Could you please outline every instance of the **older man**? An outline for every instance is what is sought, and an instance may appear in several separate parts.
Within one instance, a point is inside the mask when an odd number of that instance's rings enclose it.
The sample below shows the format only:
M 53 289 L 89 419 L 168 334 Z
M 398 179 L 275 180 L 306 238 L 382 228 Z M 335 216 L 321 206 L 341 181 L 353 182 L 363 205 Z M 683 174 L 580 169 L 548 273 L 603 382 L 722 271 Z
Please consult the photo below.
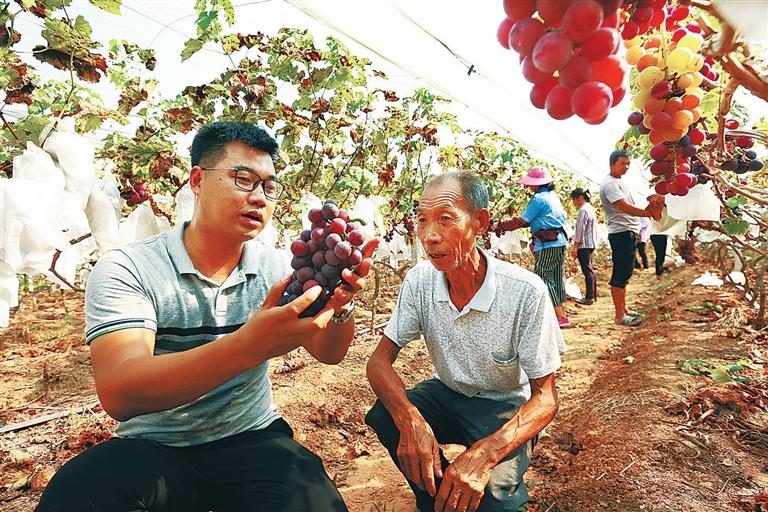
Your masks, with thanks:
M 558 403 L 554 373 L 560 365 L 560 354 L 565 348 L 546 286 L 538 276 L 515 265 L 498 260 L 477 247 L 476 240 L 489 226 L 488 192 L 479 178 L 467 172 L 451 172 L 433 179 L 426 187 L 417 210 L 418 236 L 430 261 L 419 263 L 407 274 L 392 317 L 368 363 L 367 375 L 378 400 L 365 419 L 373 428 L 414 491 L 419 511 L 516 511 L 528 501 L 523 476 L 529 464 L 535 436 L 557 415 Z M 434 366 L 434 376 L 408 391 L 392 366 L 401 349 L 423 335 Z M 468 448 L 450 464 L 444 457 L 439 444 L 460 444 Z

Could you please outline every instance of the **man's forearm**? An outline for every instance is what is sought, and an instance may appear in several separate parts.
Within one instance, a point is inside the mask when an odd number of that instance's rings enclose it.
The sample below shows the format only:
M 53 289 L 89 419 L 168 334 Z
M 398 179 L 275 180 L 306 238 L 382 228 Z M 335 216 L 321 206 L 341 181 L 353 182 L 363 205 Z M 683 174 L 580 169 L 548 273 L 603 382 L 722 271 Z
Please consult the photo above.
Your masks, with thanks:
M 418 410 L 408 399 L 404 383 L 389 362 L 372 358 L 367 365 L 367 375 L 371 388 L 390 414 L 398 428 L 412 421 L 413 417 L 420 417 Z
M 91 347 L 98 393 L 104 407 L 111 416 L 120 421 L 125 421 L 135 416 L 166 410 L 191 402 L 218 386 L 230 380 L 243 372 L 268 360 L 267 355 L 260 352 L 258 347 L 252 343 L 252 335 L 243 328 L 217 340 L 189 350 L 160 355 L 137 353 L 126 358 L 118 364 L 108 366 L 106 371 L 101 370 L 96 351 L 97 347 Z M 93 345 L 107 342 L 111 339 L 125 334 L 118 331 L 94 340 Z M 142 329 L 136 329 L 136 338 L 128 337 L 126 343 L 142 344 Z
M 304 346 L 314 358 L 323 363 L 328 364 L 339 364 L 343 359 L 347 353 L 353 339 L 355 330 L 355 324 L 354 317 L 345 322 L 340 324 L 329 322 L 324 330 L 319 333 L 309 342 Z
M 494 433 L 476 442 L 471 448 L 485 451 L 490 462 L 495 465 L 532 438 L 547 426 L 555 418 L 558 408 L 558 403 L 555 395 L 546 391 L 536 390 L 529 401 L 520 408 L 515 416 Z

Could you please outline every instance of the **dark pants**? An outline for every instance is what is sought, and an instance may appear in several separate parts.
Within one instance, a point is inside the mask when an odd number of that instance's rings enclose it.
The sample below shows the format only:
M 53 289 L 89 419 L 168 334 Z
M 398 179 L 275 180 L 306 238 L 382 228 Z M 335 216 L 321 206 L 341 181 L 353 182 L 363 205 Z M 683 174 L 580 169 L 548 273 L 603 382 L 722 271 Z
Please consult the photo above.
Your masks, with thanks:
M 593 300 L 597 298 L 596 289 L 596 278 L 594 270 L 592 267 L 592 254 L 595 249 L 589 248 L 579 248 L 577 251 L 577 256 L 581 269 L 581 270 L 585 277 L 586 290 L 585 299 L 591 299 Z
M 262 430 L 247 432 L 207 444 L 188 447 L 171 447 L 147 440 L 114 438 L 87 450 L 64 465 L 55 475 L 45 490 L 37 510 L 41 512 L 115 512 L 126 511 L 177 512 L 284 511 L 347 511 L 342 499 L 326 473 L 320 458 L 293 440 L 291 427 L 281 418 Z
M 547 286 L 554 307 L 560 306 L 565 300 L 565 287 L 563 266 L 565 254 L 565 246 L 545 248 L 534 252 L 534 273 L 541 277 Z
M 609 283 L 611 287 L 625 288 L 633 273 L 635 260 L 636 248 L 637 234 L 631 231 L 622 232 L 609 234 L 609 241 L 612 252 L 612 274 Z
M 637 242 L 637 252 L 640 258 L 640 262 L 636 260 L 635 264 L 635 268 L 641 268 L 641 266 L 645 269 L 649 268 L 649 264 L 648 257 L 646 251 L 646 242 Z
M 467 447 L 496 431 L 516 414 L 520 405 L 478 398 L 470 398 L 452 390 L 436 379 L 420 382 L 414 389 L 407 391 L 408 398 L 432 429 L 438 444 L 459 444 Z M 477 512 L 515 511 L 528 501 L 527 489 L 523 481 L 523 476 L 529 465 L 533 444 L 530 440 L 506 457 L 494 468 Z M 396 464 L 400 468 L 397 455 L 400 433 L 387 410 L 378 400 L 366 416 L 366 423 L 374 430 Z M 429 512 L 434 511 L 435 499 L 408 480 L 416 498 L 417 507 L 420 511 Z M 449 465 L 441 449 L 440 454 L 443 470 Z M 438 491 L 442 480 L 436 479 Z
M 654 248 L 655 256 L 655 271 L 656 275 L 663 275 L 663 267 L 666 255 L 666 251 L 668 238 L 667 235 L 660 235 L 654 234 L 649 237 Z

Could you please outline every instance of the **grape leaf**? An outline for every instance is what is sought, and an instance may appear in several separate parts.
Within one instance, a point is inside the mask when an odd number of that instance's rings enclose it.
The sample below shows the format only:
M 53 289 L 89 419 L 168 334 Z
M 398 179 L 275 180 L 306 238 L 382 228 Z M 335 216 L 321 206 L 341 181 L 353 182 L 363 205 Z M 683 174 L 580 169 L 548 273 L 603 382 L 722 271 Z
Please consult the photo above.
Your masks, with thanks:
M 742 196 L 735 196 L 727 199 L 726 204 L 728 208 L 734 208 L 745 205 L 748 201 L 746 197 Z
M 710 117 L 714 116 L 718 109 L 721 101 L 722 93 L 722 88 L 716 88 L 707 92 L 701 100 L 699 108 L 701 112 L 701 117 Z
M 112 14 L 121 15 L 120 8 L 121 4 L 121 0 L 90 0 L 91 4 L 103 10 Z
M 749 228 L 749 223 L 742 219 L 738 219 L 726 218 L 723 222 L 723 226 L 727 233 L 733 235 L 742 235 L 746 234 Z
M 197 39 L 189 39 L 185 44 L 185 46 L 181 53 L 182 62 L 188 59 L 197 52 L 203 47 L 203 42 Z

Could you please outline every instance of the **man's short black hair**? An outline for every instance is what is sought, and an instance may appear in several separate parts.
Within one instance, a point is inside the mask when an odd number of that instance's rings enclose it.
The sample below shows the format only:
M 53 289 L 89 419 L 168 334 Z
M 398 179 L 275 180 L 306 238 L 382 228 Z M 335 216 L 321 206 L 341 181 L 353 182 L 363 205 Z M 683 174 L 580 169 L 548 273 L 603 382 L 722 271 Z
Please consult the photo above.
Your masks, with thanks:
M 624 157 L 631 158 L 631 157 L 630 153 L 626 150 L 623 149 L 619 150 L 615 150 L 611 153 L 609 157 L 609 161 L 610 165 L 613 165 L 619 158 Z
M 462 197 L 473 213 L 481 209 L 487 209 L 489 204 L 489 196 L 486 185 L 483 182 L 477 175 L 467 171 L 451 171 L 436 176 L 429 180 L 425 186 L 424 191 L 432 187 L 443 184 L 444 182 L 454 180 L 458 182 L 460 187 Z
M 223 157 L 225 152 L 224 148 L 226 144 L 237 141 L 269 154 L 274 163 L 278 160 L 278 144 L 274 137 L 261 128 L 251 123 L 232 121 L 216 121 L 203 126 L 194 137 L 190 153 L 192 166 L 200 165 L 204 160 L 215 160 Z

